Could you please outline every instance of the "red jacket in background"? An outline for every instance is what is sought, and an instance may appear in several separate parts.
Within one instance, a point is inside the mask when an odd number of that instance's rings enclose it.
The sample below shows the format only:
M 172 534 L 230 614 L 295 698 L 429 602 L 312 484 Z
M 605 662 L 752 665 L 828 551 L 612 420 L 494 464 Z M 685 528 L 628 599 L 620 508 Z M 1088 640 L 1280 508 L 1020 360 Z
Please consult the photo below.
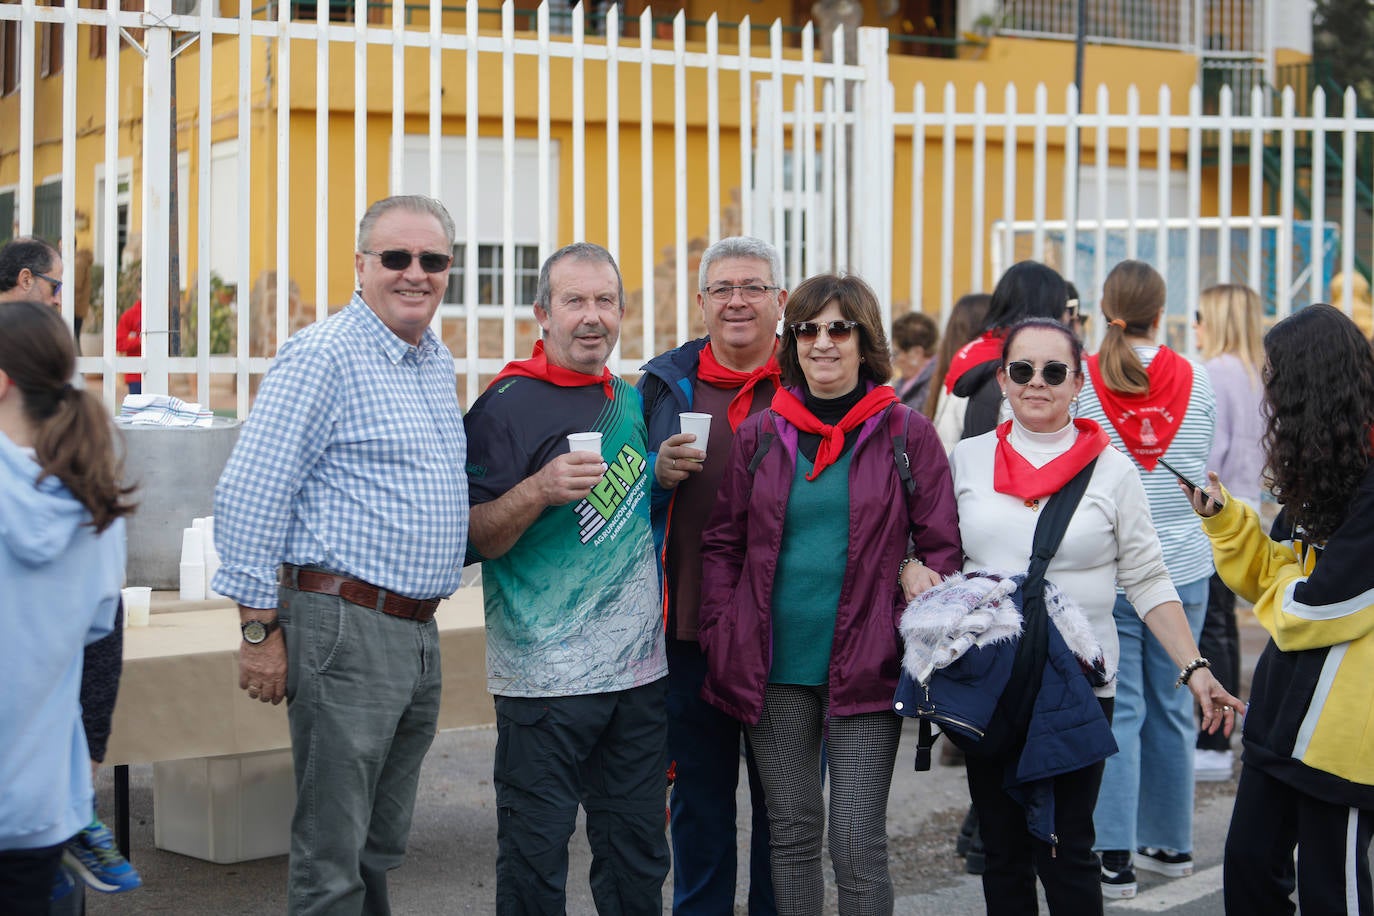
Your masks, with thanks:
M 116 350 L 119 355 L 137 357 L 142 355 L 141 337 L 142 325 L 141 298 L 120 316 L 117 325 L 115 338 Z M 138 382 L 142 379 L 140 373 L 129 373 L 125 375 L 125 382 Z

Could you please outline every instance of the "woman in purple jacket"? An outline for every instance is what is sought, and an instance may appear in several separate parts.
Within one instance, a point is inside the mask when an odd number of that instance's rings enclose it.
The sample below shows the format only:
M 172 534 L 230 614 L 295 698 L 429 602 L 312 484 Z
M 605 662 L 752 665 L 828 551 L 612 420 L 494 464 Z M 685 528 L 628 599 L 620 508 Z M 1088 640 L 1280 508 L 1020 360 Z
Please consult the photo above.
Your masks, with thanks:
M 825 900 L 820 851 L 825 819 L 820 765 L 823 740 L 830 779 L 830 847 L 842 914 L 892 912 L 892 889 L 887 867 L 885 810 L 901 725 L 890 707 L 899 673 L 898 617 L 909 599 L 959 568 L 962 558 L 950 470 L 930 421 L 898 402 L 890 386 L 889 350 L 876 295 L 855 276 L 820 275 L 802 282 L 787 300 L 779 358 L 783 384 L 770 406 L 739 427 L 703 545 L 703 587 L 699 636 L 708 665 L 702 698 L 745 723 L 769 807 L 773 878 L 779 914 L 820 914 Z

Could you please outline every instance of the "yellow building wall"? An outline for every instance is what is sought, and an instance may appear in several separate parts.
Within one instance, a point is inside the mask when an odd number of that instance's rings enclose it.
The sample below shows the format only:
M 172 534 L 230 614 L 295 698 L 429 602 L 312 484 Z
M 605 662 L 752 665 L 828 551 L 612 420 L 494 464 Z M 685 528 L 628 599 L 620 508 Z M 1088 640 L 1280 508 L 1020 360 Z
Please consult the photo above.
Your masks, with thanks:
M 354 49 L 337 43 L 330 57 L 329 267 L 327 291 L 315 289 L 316 201 L 316 63 L 314 41 L 294 40 L 291 45 L 289 155 L 287 197 L 290 271 L 308 315 L 320 297 L 335 305 L 345 302 L 353 285 L 354 185 Z M 1002 111 L 1006 84 L 1016 85 L 1018 110 L 1031 111 L 1038 82 L 1050 86 L 1049 111 L 1062 112 L 1074 69 L 1073 43 L 995 37 L 975 53 L 954 61 L 893 55 L 888 63 L 899 110 L 908 110 L 916 83 L 925 84 L 927 110 L 941 111 L 945 83 L 954 85 L 960 110 L 970 110 L 976 83 L 986 86 L 988 110 Z M 250 53 L 251 157 L 250 278 L 275 267 L 277 236 L 277 62 L 272 42 L 256 38 Z M 1096 85 L 1108 86 L 1112 111 L 1123 111 L 1128 87 L 1139 79 L 1141 112 L 1156 112 L 1159 86 L 1169 86 L 1174 112 L 1186 111 L 1188 90 L 1197 76 L 1197 60 L 1183 53 L 1091 45 L 1086 52 L 1087 111 L 1096 110 Z M 642 275 L 639 67 L 619 65 L 620 257 L 630 291 L 652 285 Z M 670 258 L 676 227 L 672 68 L 654 68 L 654 264 Z M 87 58 L 87 27 L 82 27 L 78 64 L 78 149 L 73 191 L 78 209 L 92 216 L 95 163 L 103 160 L 104 61 Z M 393 58 L 390 47 L 369 46 L 367 75 L 368 199 L 388 193 Z M 560 144 L 556 244 L 573 241 L 572 64 L 556 57 L 549 62 L 554 115 L 550 134 Z M 707 231 L 705 75 L 699 71 L 687 71 L 687 234 L 704 240 Z M 181 253 L 192 281 L 195 276 L 198 148 L 199 45 L 178 57 L 178 147 L 190 155 L 187 249 Z M 238 135 L 239 47 L 237 38 L 219 37 L 212 42 L 211 137 L 216 141 Z M 940 258 L 941 143 L 937 130 L 926 142 L 924 282 L 919 305 L 938 309 Z M 605 199 L 605 70 L 601 63 L 586 63 L 586 200 Z M 910 141 L 899 133 L 894 160 L 894 302 L 906 302 L 912 190 Z M 955 296 L 973 285 L 967 243 L 971 231 L 972 129 L 959 134 L 955 167 Z M 721 199 L 724 209 L 738 201 L 738 75 L 720 71 Z M 428 53 L 414 48 L 405 54 L 406 133 L 428 132 Z M 466 106 L 466 67 L 463 53 L 443 53 L 443 133 L 462 136 Z M 986 257 L 991 264 L 991 223 L 1003 215 L 1001 131 L 988 129 L 984 184 Z M 516 61 L 515 132 L 520 138 L 537 136 L 537 63 L 519 56 Z M 1046 157 L 1046 217 L 1063 218 L 1064 131 L 1050 130 Z M 34 175 L 40 180 L 60 171 L 60 118 L 37 118 Z M 1029 219 L 1033 202 L 1031 127 L 1019 130 L 1015 216 Z M 501 111 L 501 56 L 483 53 L 478 70 L 478 104 L 484 113 Z M 127 50 L 121 58 L 120 111 L 135 111 L 142 91 L 142 58 Z M 135 185 L 141 180 L 141 123 L 126 116 L 119 128 L 120 155 L 133 158 Z M 0 188 L 18 179 L 17 131 L 0 131 Z M 42 79 L 36 87 L 35 111 L 61 111 L 61 79 Z M 586 214 L 586 239 L 605 242 L 609 222 L 595 203 Z M 1155 130 L 1140 132 L 1141 168 L 1152 172 Z M 17 124 L 18 96 L 0 98 L 0 123 Z M 747 4 L 755 22 L 784 11 L 785 3 Z M 1204 209 L 1216 207 L 1214 169 L 1204 170 Z M 1122 164 L 1125 129 L 1110 133 L 1113 164 Z M 479 125 L 483 136 L 500 137 L 500 117 L 487 117 Z M 141 233 L 143 221 L 138 193 L 134 193 L 130 229 Z M 1095 132 L 1085 133 L 1084 164 L 1094 163 Z M 1171 143 L 1178 169 L 1187 138 L 1180 130 Z M 77 232 L 77 246 L 90 244 L 90 227 Z M 766 53 L 766 41 L 755 33 L 754 53 Z M 1245 212 L 1245 195 L 1237 193 L 1235 210 Z M 722 20 L 744 13 L 720 7 Z M 1236 172 L 1235 189 L 1244 189 L 1243 169 Z

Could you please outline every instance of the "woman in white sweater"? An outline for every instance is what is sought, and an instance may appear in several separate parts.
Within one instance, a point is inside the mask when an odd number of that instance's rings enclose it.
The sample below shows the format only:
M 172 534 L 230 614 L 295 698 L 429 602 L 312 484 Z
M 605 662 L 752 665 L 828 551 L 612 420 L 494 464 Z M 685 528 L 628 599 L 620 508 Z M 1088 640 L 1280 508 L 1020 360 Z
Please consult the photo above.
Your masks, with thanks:
M 1180 668 L 1181 677 L 1204 710 L 1204 728 L 1230 730 L 1239 701 L 1217 684 L 1201 659 L 1162 558 L 1140 480 L 1130 460 L 1108 445 L 1106 434 L 1095 422 L 1071 419 L 1070 406 L 1082 387 L 1081 345 L 1068 329 L 1053 320 L 1033 319 L 1015 326 L 1007 335 L 996 377 L 1014 417 L 993 431 L 958 443 L 952 455 L 952 465 L 967 571 L 982 569 L 1021 571 L 1027 567 L 1040 504 L 1096 457 L 1090 481 L 1046 576 L 1080 607 L 1095 631 L 1111 672 L 1119 653 L 1112 611 L 1117 583 L 1122 585 L 1150 631 L 1166 646 Z M 1094 849 L 1093 812 L 1104 766 L 1099 763 L 1054 779 L 1057 848 L 1031 838 L 1021 806 L 1002 789 L 1003 763 L 968 758 L 968 780 L 988 855 L 983 888 L 989 914 L 1035 911 L 1035 876 L 1041 879 L 1051 913 L 1101 914 L 1100 869 Z M 1096 690 L 1106 716 L 1110 719 L 1114 683 Z

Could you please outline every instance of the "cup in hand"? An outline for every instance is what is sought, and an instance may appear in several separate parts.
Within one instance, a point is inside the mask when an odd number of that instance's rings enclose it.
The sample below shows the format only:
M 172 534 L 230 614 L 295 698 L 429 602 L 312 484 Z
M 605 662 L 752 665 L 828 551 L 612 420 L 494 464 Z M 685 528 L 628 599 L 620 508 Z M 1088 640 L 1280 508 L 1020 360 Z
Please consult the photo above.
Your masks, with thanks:
M 125 614 L 126 625 L 130 627 L 148 627 L 150 617 L 151 587 L 125 587 L 122 592 Z
M 587 452 L 601 455 L 602 436 L 600 432 L 593 431 L 569 434 L 567 437 L 571 452 Z
M 681 432 L 695 435 L 695 441 L 690 446 L 706 452 L 712 415 L 706 413 L 692 412 L 681 412 L 679 416 Z

